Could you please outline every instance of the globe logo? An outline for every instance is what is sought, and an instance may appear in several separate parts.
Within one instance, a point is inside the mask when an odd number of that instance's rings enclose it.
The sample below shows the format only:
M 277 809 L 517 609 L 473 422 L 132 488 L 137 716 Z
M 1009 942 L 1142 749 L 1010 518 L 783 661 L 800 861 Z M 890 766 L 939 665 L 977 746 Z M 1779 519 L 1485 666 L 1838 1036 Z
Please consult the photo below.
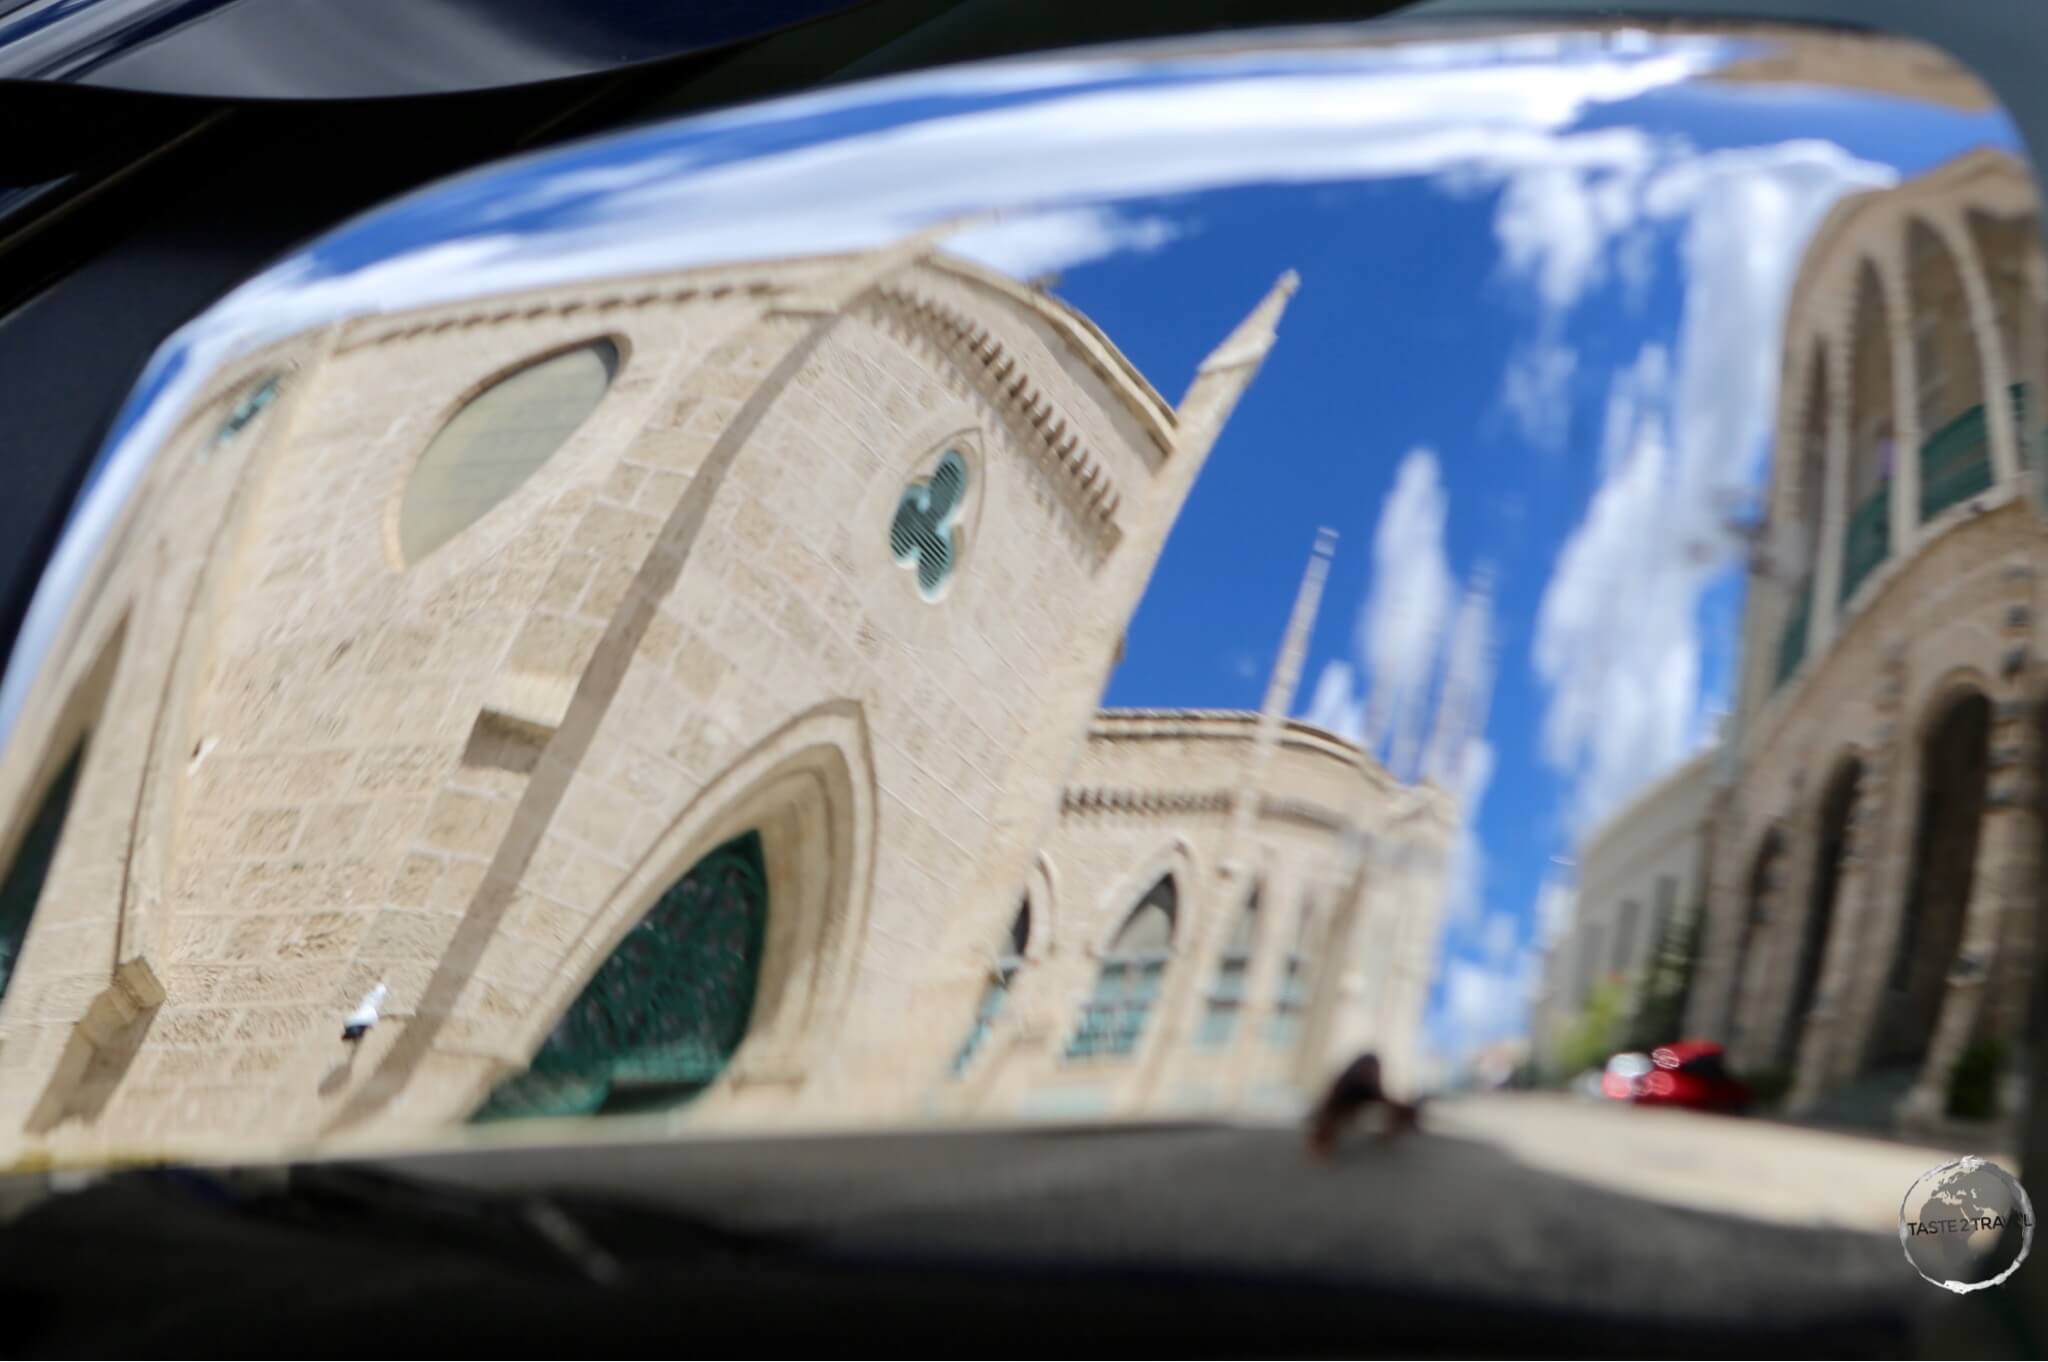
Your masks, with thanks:
M 1926 1281 L 1960 1294 L 2002 1284 L 2023 1264 L 2030 1250 L 2034 1226 L 2031 1203 L 2016 1177 L 1981 1157 L 1970 1156 L 1937 1166 L 1919 1177 L 1906 1194 L 1899 1213 L 1899 1236 L 1908 1261 Z

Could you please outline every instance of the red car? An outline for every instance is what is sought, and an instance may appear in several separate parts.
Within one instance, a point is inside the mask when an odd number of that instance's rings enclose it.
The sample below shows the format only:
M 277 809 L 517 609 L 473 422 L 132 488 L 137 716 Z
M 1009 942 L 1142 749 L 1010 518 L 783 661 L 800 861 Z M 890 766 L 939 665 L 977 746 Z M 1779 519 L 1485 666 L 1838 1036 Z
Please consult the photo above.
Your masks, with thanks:
M 1634 1084 L 1633 1102 L 1640 1105 L 1669 1106 L 1733 1113 L 1747 1110 L 1753 1098 L 1750 1089 L 1728 1072 L 1723 1047 L 1712 1042 L 1690 1041 L 1659 1047 L 1651 1053 L 1653 1068 Z

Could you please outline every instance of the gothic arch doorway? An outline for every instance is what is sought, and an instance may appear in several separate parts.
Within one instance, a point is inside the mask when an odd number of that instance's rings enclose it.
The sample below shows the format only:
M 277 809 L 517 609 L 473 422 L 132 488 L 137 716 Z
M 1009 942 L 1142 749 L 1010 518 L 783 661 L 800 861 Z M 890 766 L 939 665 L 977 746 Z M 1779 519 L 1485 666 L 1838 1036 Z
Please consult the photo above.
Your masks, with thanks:
M 1795 964 L 1793 989 L 1779 1040 L 1776 1059 L 1778 1067 L 1789 1070 L 1797 1063 L 1801 1041 L 1815 1005 L 1840 893 L 1844 857 L 1863 776 L 1862 761 L 1852 757 L 1839 764 L 1824 793 L 1815 830 L 1817 838 L 1815 866 Z
M 1981 691 L 1967 689 L 1950 695 L 1922 736 L 1919 767 L 1921 775 L 1913 858 L 1906 901 L 1893 952 L 1886 997 L 1873 1037 L 1868 1068 L 1917 1066 L 1927 1055 L 1944 1000 L 1947 978 L 1960 944 L 1972 887 L 1987 784 L 1990 702 Z
M 717 1079 L 747 1034 L 759 982 L 770 906 L 761 835 L 751 830 L 711 851 L 670 888 L 626 935 L 557 1023 L 525 1072 L 501 1082 L 474 1117 L 480 1121 L 546 1116 L 602 1115 L 663 1109 L 689 1101 Z
M 1781 880 L 1785 846 L 1781 832 L 1774 828 L 1768 833 L 1756 854 L 1746 888 L 1743 914 L 1734 958 L 1728 1006 L 1730 1040 L 1739 1042 L 1745 1027 L 1745 1011 L 1756 995 L 1747 978 L 1752 962 L 1752 948 L 1759 929 L 1771 921 L 1778 887 Z

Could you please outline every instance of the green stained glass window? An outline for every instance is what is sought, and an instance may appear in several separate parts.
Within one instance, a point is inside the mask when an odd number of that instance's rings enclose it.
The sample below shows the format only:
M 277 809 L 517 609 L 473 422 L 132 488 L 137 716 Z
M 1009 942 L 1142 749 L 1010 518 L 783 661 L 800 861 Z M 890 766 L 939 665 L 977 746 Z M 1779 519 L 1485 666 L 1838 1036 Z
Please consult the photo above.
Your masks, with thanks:
M 966 1038 L 951 1064 L 951 1072 L 956 1077 L 963 1074 L 1004 1013 L 1013 981 L 1022 968 L 1029 942 L 1030 922 L 1030 906 L 1028 899 L 1019 907 L 1008 934 L 1006 953 L 997 959 L 994 973 L 984 990 L 972 1025 Z
M 1094 990 L 1082 1008 L 1079 1023 L 1066 1051 L 1070 1060 L 1105 1055 L 1127 1055 L 1134 1052 L 1159 993 L 1170 951 L 1178 894 L 1171 876 L 1162 877 L 1129 917 L 1103 962 Z
M 1197 1036 L 1197 1045 L 1202 1048 L 1220 1048 L 1228 1044 L 1234 1030 L 1238 1013 L 1245 1000 L 1246 984 L 1255 944 L 1261 890 L 1255 886 L 1236 922 L 1220 960 L 1216 978 L 1207 998 Z
M 941 457 L 930 477 L 912 482 L 902 494 L 890 528 L 890 548 L 896 562 L 915 571 L 919 593 L 927 600 L 936 599 L 953 573 L 959 552 L 959 522 L 965 510 L 969 468 L 960 454 L 950 450 Z
M 0 886 L 0 998 L 4 998 L 56 853 L 74 793 L 84 751 L 82 742 L 72 753 L 42 799 Z
M 746 1035 L 758 984 L 769 899 L 760 837 L 750 832 L 708 854 L 635 925 L 568 1009 L 525 1072 L 500 1084 L 476 1115 L 477 1120 L 618 1113 L 671 1107 L 693 1098 L 718 1077 Z
M 1781 685 L 1794 674 L 1805 656 L 1810 628 L 1812 582 L 1809 577 L 1796 586 L 1791 610 L 1780 638 L 1774 684 Z
M 214 442 L 216 447 L 231 442 L 259 417 L 277 397 L 281 383 L 280 376 L 272 375 L 244 395 L 234 406 L 216 434 Z
M 1993 483 L 1988 421 L 1984 406 L 1973 406 L 1923 441 L 1921 452 L 1920 491 L 1920 519 L 1928 520 L 1947 508 L 1989 489 Z
M 1288 1048 L 1297 1041 L 1310 1000 L 1311 974 L 1305 950 L 1311 925 L 1316 916 L 1316 903 L 1312 897 L 1304 906 L 1297 927 L 1297 938 L 1286 958 L 1273 1012 L 1268 1020 L 1268 1044 L 1275 1048 Z
M 1879 483 L 1876 490 L 1851 514 L 1844 539 L 1842 573 L 1838 599 L 1845 603 L 1867 576 L 1885 560 L 1889 552 L 1889 507 L 1890 485 L 1888 481 Z
M 1296 952 L 1286 959 L 1279 995 L 1269 1022 L 1268 1040 L 1275 1048 L 1283 1048 L 1294 1043 L 1300 1034 L 1301 1020 L 1307 1009 L 1309 999 L 1307 962 Z

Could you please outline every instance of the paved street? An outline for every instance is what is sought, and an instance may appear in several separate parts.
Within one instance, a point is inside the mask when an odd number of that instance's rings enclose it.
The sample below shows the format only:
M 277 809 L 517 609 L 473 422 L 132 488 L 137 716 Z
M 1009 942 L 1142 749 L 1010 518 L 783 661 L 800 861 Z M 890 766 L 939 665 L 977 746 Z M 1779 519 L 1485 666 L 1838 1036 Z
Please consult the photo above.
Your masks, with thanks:
M 655 1197 L 731 1222 L 796 1231 L 831 1246 L 974 1255 L 1002 1252 L 1067 1264 L 1157 1262 L 1354 1278 L 1387 1288 L 1601 1311 L 1619 1299 L 1675 1316 L 1725 1320 L 1731 1310 L 1794 1319 L 1877 1306 L 1937 1305 L 1939 1294 L 1912 1276 L 1895 1237 L 1898 1203 L 1915 1176 L 1957 1154 L 1757 1122 L 1628 1109 L 1539 1095 L 1498 1095 L 1438 1103 L 1424 1136 L 1388 1146 L 1357 1138 L 1333 1167 L 1310 1163 L 1293 1128 L 1200 1126 L 1076 1132 L 994 1130 L 970 1134 L 620 1143 L 593 1154 L 536 1146 L 400 1159 L 405 1170 L 489 1186 L 537 1185 Z
M 1292 1124 L 1214 1124 L 678 1137 L 622 1122 L 517 1132 L 513 1143 L 471 1128 L 457 1148 L 374 1160 L 394 1172 L 496 1192 L 599 1193 L 686 1212 L 692 1221 L 785 1236 L 792 1252 L 754 1267 L 690 1264 L 656 1310 L 687 1309 L 693 1294 L 751 1292 L 757 1301 L 807 1300 L 799 1325 L 884 1312 L 942 1335 L 952 1319 L 1077 1310 L 1117 1328 L 1245 1329 L 1274 1347 L 1269 1328 L 1323 1328 L 1310 1342 L 1342 1352 L 1469 1347 L 1487 1353 L 1557 1347 L 1604 1355 L 1768 1347 L 1856 1355 L 1914 1355 L 1913 1329 L 1934 1323 L 1942 1354 L 2012 1351 L 2012 1334 L 1981 1334 L 1985 1292 L 1968 1308 L 1914 1276 L 1894 1234 L 1898 1203 L 1914 1177 L 1957 1153 L 1755 1122 L 1647 1112 L 1533 1094 L 1436 1103 L 1421 1134 L 1389 1145 L 1358 1136 L 1332 1165 L 1310 1161 Z M 382 1318 L 358 1302 L 409 1300 L 445 1323 L 459 1300 L 490 1312 L 508 1289 L 482 1258 L 437 1256 L 395 1222 L 389 1231 L 317 1208 L 296 1229 L 252 1227 L 236 1260 L 217 1212 L 119 1181 L 59 1198 L 13 1226 L 14 1282 L 60 1291 L 117 1231 L 128 1244 L 128 1282 L 195 1330 L 246 1296 L 304 1300 L 330 1330 Z M 535 1327 L 600 1329 L 631 1301 L 529 1282 Z M 84 1281 L 66 1349 L 97 1347 L 102 1318 Z M 1114 1281 L 1161 1282 L 1133 1309 Z M 1278 1282 L 1287 1320 L 1245 1283 Z M 226 1279 L 209 1262 L 240 1262 Z
M 1492 1144 L 1530 1167 L 1655 1201 L 1783 1225 L 1894 1233 L 1901 1199 L 1915 1178 L 1930 1168 L 1966 1154 L 1981 1155 L 2019 1172 L 2008 1150 L 1924 1145 L 1810 1129 L 1764 1120 L 1735 1120 L 1675 1111 L 1646 1110 L 1540 1094 L 1477 1097 L 1439 1108 L 1437 1128 Z

